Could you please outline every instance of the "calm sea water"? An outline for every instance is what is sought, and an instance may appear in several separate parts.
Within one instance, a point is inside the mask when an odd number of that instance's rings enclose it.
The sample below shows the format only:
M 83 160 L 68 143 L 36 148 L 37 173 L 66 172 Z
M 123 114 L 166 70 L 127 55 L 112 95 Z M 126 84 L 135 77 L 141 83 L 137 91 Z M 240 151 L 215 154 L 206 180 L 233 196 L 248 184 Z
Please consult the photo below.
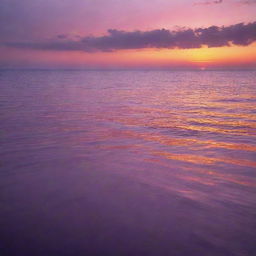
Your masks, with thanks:
M 206 71 L 196 72 L 140 71 L 0 71 L 1 140 L 0 205 L 0 247 L 2 256 L 55 256 L 92 255 L 107 256 L 251 256 L 256 255 L 256 72 Z

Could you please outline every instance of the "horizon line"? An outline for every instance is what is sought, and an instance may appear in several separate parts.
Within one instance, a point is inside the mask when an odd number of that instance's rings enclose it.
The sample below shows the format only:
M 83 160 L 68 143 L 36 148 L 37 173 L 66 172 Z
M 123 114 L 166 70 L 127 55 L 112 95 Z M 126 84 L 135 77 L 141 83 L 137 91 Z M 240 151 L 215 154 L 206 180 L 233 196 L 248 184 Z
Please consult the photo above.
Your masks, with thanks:
M 202 71 L 252 71 L 256 71 L 256 67 L 244 68 L 238 67 L 230 68 L 10 68 L 6 67 L 1 68 L 0 66 L 0 71 Z

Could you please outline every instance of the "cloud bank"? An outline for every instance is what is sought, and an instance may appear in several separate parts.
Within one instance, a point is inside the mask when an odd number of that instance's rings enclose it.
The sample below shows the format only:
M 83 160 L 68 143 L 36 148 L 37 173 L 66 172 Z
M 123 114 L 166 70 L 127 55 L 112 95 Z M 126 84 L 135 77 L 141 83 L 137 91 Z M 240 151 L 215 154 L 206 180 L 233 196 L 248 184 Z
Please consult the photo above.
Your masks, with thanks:
M 41 42 L 9 42 L 3 44 L 9 47 L 42 50 L 67 51 L 83 51 L 87 52 L 106 51 L 104 52 L 128 49 L 159 48 L 164 48 L 171 49 L 175 48 L 182 49 L 201 48 L 202 46 L 213 47 L 218 47 L 235 45 L 246 46 L 256 41 L 256 22 L 246 24 L 242 23 L 224 27 L 213 26 L 206 28 L 170 30 L 164 29 L 159 29 L 148 31 L 134 31 L 130 32 L 112 29 L 108 30 L 108 34 L 103 36 L 91 36 L 83 37 L 77 40 L 71 40 L 66 36 L 62 35 L 56 37 L 59 38 L 53 41 Z

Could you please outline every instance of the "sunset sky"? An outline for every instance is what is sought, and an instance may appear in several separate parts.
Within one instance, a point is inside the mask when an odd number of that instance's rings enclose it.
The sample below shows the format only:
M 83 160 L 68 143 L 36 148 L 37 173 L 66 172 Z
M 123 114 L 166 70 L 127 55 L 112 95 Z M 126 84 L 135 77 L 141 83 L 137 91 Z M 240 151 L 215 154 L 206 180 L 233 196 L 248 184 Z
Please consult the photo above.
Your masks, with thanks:
M 84 68 L 88 69 L 139 68 L 205 69 L 240 68 L 238 69 L 256 68 L 256 0 L 110 0 L 0 0 L 0 68 Z

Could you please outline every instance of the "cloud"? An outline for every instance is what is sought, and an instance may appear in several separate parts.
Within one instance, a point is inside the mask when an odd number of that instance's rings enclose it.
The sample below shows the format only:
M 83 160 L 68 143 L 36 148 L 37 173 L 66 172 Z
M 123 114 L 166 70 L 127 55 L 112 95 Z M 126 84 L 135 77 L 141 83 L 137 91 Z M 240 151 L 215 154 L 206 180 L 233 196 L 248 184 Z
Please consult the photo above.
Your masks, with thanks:
M 13 42 L 5 43 L 5 46 L 20 48 L 40 50 L 69 51 L 83 51 L 87 52 L 106 51 L 104 52 L 128 49 L 159 48 L 164 48 L 171 49 L 175 48 L 182 49 L 199 48 L 203 46 L 214 47 L 218 47 L 234 45 L 246 46 L 256 41 L 256 22 L 246 24 L 242 23 L 224 27 L 213 26 L 206 28 L 170 30 L 164 29 L 159 29 L 148 31 L 134 31 L 130 32 L 112 29 L 108 30 L 107 35 L 101 36 L 89 36 L 80 38 L 76 40 L 67 40 L 69 39 L 43 42 Z
M 256 4 L 256 0 L 240 0 L 239 2 L 242 4 L 250 5 L 251 4 Z
M 57 35 L 57 38 L 60 39 L 64 39 L 68 38 L 68 35 L 64 34 L 61 34 Z
M 195 5 L 206 5 L 219 4 L 223 3 L 223 0 L 212 0 L 210 1 L 196 2 Z
M 193 5 L 209 5 L 220 4 L 224 3 L 224 0 L 208 0 L 210 1 L 205 1 L 197 2 Z M 256 4 L 256 0 L 233 0 L 233 4 L 234 3 L 238 3 L 244 5 Z M 228 1 L 231 2 L 232 2 L 232 1 Z

